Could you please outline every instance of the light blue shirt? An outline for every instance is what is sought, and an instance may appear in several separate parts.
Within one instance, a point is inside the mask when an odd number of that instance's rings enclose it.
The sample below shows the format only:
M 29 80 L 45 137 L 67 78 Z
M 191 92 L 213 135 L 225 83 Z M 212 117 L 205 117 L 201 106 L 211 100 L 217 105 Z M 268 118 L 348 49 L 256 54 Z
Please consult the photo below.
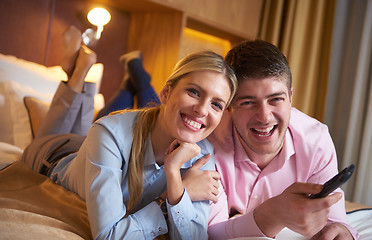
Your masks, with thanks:
M 127 172 L 129 155 L 133 139 L 132 126 L 139 112 L 129 112 L 131 113 L 119 114 L 105 117 L 94 123 L 78 153 L 70 155 L 61 160 L 53 170 L 50 177 L 57 183 L 76 193 L 86 201 L 87 209 L 93 238 L 98 239 L 152 239 L 169 231 L 170 239 L 207 239 L 207 231 L 209 207 L 209 201 L 191 202 L 186 189 L 181 200 L 177 205 L 171 205 L 167 202 L 169 221 L 169 229 L 160 208 L 153 200 L 160 196 L 166 189 L 166 178 L 163 167 L 156 164 L 151 142 L 151 137 L 148 138 L 144 157 L 144 184 L 143 193 L 133 213 L 124 218 L 127 213 L 126 207 L 129 197 Z M 207 170 L 215 170 L 212 146 L 206 139 L 198 143 L 201 149 L 201 154 L 185 163 L 181 170 L 182 174 L 202 156 L 211 153 L 211 160 L 201 168 Z

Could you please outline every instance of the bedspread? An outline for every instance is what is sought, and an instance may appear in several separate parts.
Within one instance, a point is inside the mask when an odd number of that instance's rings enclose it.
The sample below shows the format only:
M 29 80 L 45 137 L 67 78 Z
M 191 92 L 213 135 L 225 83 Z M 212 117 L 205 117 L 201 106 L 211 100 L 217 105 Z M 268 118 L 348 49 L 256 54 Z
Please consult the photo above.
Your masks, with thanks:
M 25 166 L 23 162 L 17 161 L 6 168 L 0 171 L 0 239 L 92 239 L 91 235 L 85 202 L 75 194 L 54 183 L 47 177 L 34 172 Z
M 0 171 L 0 240 L 7 239 L 62 239 L 92 239 L 85 203 L 79 196 L 54 183 L 48 178 L 31 170 L 21 161 L 16 161 Z M 359 232 L 361 240 L 372 240 L 372 209 L 368 206 L 347 202 L 346 207 L 348 212 L 347 217 L 350 225 L 352 226 Z M 285 228 L 284 230 L 278 234 L 276 240 L 305 240 L 306 238 Z M 271 238 L 251 238 L 237 238 L 240 240 L 248 240 L 269 239 Z

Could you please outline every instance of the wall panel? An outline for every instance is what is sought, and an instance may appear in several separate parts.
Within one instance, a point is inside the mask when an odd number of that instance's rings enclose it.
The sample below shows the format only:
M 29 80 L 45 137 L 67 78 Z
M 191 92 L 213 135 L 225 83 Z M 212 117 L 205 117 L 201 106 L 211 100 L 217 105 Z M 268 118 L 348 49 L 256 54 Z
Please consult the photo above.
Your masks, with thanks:
M 122 54 L 126 53 L 128 34 L 129 22 L 129 13 L 91 1 L 73 0 L 56 0 L 54 17 L 52 22 L 50 46 L 49 51 L 47 65 L 56 65 L 60 63 L 63 55 L 59 48 L 62 46 L 62 35 L 67 26 L 74 25 L 78 27 L 82 32 L 89 28 L 96 28 L 88 22 L 86 16 L 90 9 L 98 6 L 106 8 L 111 13 L 111 20 L 104 28 L 101 38 L 97 43 L 97 44 L 91 47 L 97 54 L 97 61 L 104 64 L 104 70 L 102 83 L 100 91 L 102 92 L 107 102 L 110 99 L 120 84 L 123 73 L 122 67 L 119 62 L 119 59 Z
M 0 5 L 0 53 L 12 55 L 30 61 L 49 66 L 60 65 L 63 56 L 62 45 L 62 34 L 69 25 L 74 25 L 83 31 L 89 27 L 94 27 L 86 20 L 86 15 L 90 9 L 96 6 L 103 6 L 98 4 L 94 1 L 72 0 L 1 0 Z M 109 10 L 112 16 L 111 22 L 105 28 L 101 39 L 92 49 L 97 52 L 98 62 L 103 63 L 105 68 L 101 90 L 106 100 L 110 99 L 119 84 L 120 84 L 123 72 L 118 60 L 121 55 L 126 52 L 129 22 L 129 13 L 117 9 L 104 6 Z
M 31 1 L 27 0 L 1 0 L 0 5 L 0 53 L 5 54 L 14 55 L 21 58 L 41 64 L 44 64 L 45 60 L 45 54 L 48 36 L 48 30 L 50 18 L 50 11 L 51 5 L 50 0 L 35 0 Z

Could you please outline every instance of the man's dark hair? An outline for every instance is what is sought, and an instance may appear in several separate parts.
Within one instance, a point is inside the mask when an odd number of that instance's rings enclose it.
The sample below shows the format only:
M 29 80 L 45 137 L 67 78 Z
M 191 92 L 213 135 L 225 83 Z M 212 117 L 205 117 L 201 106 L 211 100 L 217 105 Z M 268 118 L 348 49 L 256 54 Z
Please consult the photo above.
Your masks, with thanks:
M 270 77 L 280 77 L 284 76 L 289 91 L 291 90 L 292 84 L 292 77 L 288 62 L 286 58 L 278 48 L 272 44 L 268 42 L 260 40 L 255 40 L 253 41 L 245 41 L 234 47 L 229 51 L 225 58 L 226 61 L 234 70 L 239 83 L 247 79 L 253 79 L 251 78 L 260 79 Z

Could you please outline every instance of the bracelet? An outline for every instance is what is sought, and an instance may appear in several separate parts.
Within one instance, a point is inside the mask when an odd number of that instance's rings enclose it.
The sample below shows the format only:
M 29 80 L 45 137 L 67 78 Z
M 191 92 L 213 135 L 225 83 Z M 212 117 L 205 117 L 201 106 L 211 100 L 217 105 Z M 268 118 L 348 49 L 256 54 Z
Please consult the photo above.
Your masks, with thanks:
M 167 206 L 166 201 L 162 198 L 160 197 L 154 200 L 157 204 L 163 213 L 165 220 L 168 221 L 168 217 Z

